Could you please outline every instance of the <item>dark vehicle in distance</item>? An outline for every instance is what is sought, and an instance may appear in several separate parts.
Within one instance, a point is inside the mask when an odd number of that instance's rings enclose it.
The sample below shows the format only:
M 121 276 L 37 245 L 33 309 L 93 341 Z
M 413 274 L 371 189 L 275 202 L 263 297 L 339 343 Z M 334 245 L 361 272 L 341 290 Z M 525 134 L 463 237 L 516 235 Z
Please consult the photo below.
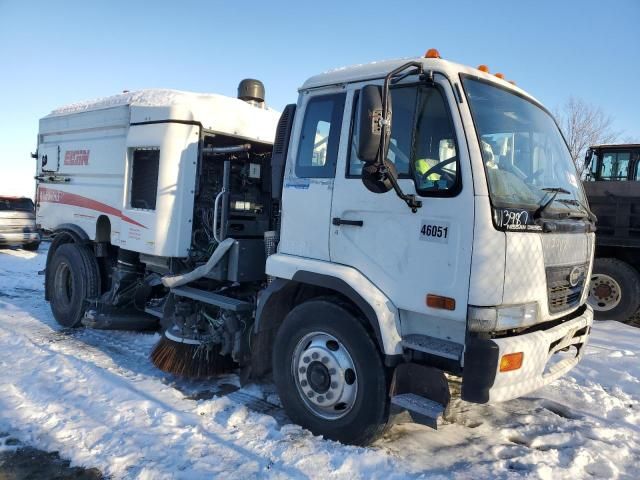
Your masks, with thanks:
M 0 196 L 0 247 L 15 246 L 21 247 L 27 250 L 36 250 L 39 248 L 41 237 L 35 222 L 35 209 L 33 201 L 30 198 L 22 197 Z
M 611 144 L 593 146 L 588 150 L 585 160 L 586 173 L 584 187 L 592 210 L 598 218 L 597 225 L 595 258 L 589 294 L 589 303 L 594 308 L 595 319 L 608 319 L 626 322 L 631 321 L 640 307 L 640 144 Z

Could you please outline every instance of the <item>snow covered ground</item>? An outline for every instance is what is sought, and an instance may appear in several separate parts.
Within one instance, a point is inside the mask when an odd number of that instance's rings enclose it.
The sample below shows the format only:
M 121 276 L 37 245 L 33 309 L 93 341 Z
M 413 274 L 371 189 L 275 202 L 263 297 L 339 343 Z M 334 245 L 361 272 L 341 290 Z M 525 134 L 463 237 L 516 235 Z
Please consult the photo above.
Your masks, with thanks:
M 585 359 L 570 375 L 525 398 L 492 406 L 482 406 L 456 401 L 449 421 L 438 431 L 411 424 L 397 425 L 372 448 L 356 448 L 324 440 L 288 423 L 271 385 L 253 385 L 239 390 L 235 375 L 204 384 L 179 381 L 154 369 L 146 357 L 158 337 L 154 334 L 59 329 L 43 297 L 43 277 L 36 274 L 44 267 L 45 249 L 37 253 L 0 249 L 0 432 L 9 432 L 26 444 L 49 451 L 57 450 L 74 464 L 95 467 L 115 478 L 322 478 L 542 478 L 546 479 L 607 478 L 640 479 L 640 329 L 611 322 L 597 323 Z

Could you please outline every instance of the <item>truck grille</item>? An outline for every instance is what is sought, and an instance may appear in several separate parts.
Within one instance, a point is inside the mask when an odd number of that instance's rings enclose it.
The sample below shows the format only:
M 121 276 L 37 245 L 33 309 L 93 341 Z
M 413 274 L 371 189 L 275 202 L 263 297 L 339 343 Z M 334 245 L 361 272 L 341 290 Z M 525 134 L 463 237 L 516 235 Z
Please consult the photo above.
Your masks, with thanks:
M 585 285 L 589 265 L 587 263 L 574 265 L 558 267 L 546 267 L 546 274 L 548 293 L 548 307 L 550 313 L 558 313 L 576 306 L 579 304 Z

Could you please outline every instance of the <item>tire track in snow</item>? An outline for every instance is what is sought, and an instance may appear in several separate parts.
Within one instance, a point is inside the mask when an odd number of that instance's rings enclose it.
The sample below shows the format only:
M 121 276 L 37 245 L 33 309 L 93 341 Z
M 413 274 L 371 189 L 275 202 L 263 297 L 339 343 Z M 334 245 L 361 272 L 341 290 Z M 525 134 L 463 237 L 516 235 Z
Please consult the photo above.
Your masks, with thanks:
M 299 477 L 307 476 L 296 467 L 285 464 L 270 451 L 287 452 L 295 458 L 296 445 L 313 444 L 314 451 L 324 444 L 322 458 L 333 450 L 341 457 L 343 449 L 351 450 L 351 454 L 370 456 L 369 451 L 319 441 L 297 427 L 278 434 L 275 420 L 266 421 L 264 416 L 250 413 L 234 402 L 224 398 L 202 403 L 186 400 L 180 392 L 153 379 L 138 378 L 138 374 L 122 376 L 122 369 L 115 368 L 95 349 L 77 349 L 74 341 L 63 341 L 41 344 L 37 341 L 44 339 L 42 330 L 33 338 L 21 329 L 10 331 L 4 327 L 0 331 L 0 341 L 6 344 L 7 338 L 13 338 L 14 349 L 28 350 L 33 366 L 29 373 L 35 384 L 14 386 L 7 397 L 0 400 L 4 411 L 15 411 L 23 423 L 41 422 L 39 435 L 49 432 L 48 445 L 75 444 L 77 449 L 63 448 L 65 456 L 84 459 L 88 463 L 105 450 L 116 451 L 118 458 L 106 465 L 97 463 L 106 473 L 121 476 L 161 475 L 176 470 L 186 472 L 200 471 L 198 465 L 204 461 L 205 471 L 221 473 L 237 478 L 256 475 L 265 471 Z M 178 464 L 167 464 L 167 453 L 159 439 L 167 435 L 180 442 L 167 451 L 190 460 Z M 112 394 L 126 408 L 114 414 L 108 422 L 105 418 L 104 405 L 112 406 L 108 401 Z M 72 379 L 72 384 L 62 391 L 62 403 L 57 404 L 53 401 L 57 391 L 55 380 Z M 162 452 L 130 453 L 134 445 L 147 445 L 155 440 Z M 53 380 L 52 391 L 39 387 L 46 379 Z M 83 392 L 82 385 L 94 385 L 94 392 Z M 54 359 L 56 365 L 39 371 L 42 364 L 51 364 Z M 221 455 L 224 459 L 222 470 L 216 470 Z M 324 460 L 318 466 L 322 471 L 329 467 Z M 382 455 L 373 463 L 388 463 Z M 83 419 L 78 426 L 68 417 Z M 193 452 L 197 453 L 197 459 L 189 458 Z M 300 463 L 305 464 L 305 458 L 297 458 Z M 119 438 L 127 439 L 122 445 Z M 97 376 L 100 384 L 94 384 Z
M 70 329 L 52 330 L 44 326 L 35 330 L 31 328 L 21 332 L 25 337 L 30 338 L 34 345 L 50 344 L 53 351 L 58 351 L 66 355 L 70 353 L 75 357 L 104 370 L 115 373 L 132 382 L 146 380 L 151 377 L 159 379 L 162 383 L 179 391 L 189 400 L 198 401 L 226 396 L 241 406 L 245 406 L 255 412 L 272 416 L 280 426 L 290 422 L 280 405 L 266 401 L 264 390 L 255 388 L 243 389 L 237 387 L 237 374 L 227 375 L 221 380 L 193 381 L 180 379 L 160 371 L 149 361 L 150 350 L 158 339 L 157 335 L 150 333 L 140 333 L 117 331 L 81 329 Z

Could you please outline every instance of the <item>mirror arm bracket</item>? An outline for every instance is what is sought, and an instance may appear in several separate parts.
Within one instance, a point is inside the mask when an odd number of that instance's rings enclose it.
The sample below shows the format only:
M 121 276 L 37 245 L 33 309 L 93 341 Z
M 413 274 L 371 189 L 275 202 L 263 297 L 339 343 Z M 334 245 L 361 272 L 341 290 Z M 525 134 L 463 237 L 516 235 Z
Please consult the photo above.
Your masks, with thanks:
M 434 76 L 434 72 L 431 70 L 427 70 L 429 71 L 423 72 L 420 76 L 420 81 L 428 84 L 431 85 L 435 83 Z
M 411 194 L 405 194 L 398 183 L 396 177 L 391 174 L 386 174 L 386 165 L 382 165 L 385 170 L 385 173 L 389 179 L 396 194 L 399 198 L 406 202 L 407 206 L 410 208 L 413 213 L 416 213 L 418 209 L 422 207 L 422 201 L 417 199 L 415 195 Z

